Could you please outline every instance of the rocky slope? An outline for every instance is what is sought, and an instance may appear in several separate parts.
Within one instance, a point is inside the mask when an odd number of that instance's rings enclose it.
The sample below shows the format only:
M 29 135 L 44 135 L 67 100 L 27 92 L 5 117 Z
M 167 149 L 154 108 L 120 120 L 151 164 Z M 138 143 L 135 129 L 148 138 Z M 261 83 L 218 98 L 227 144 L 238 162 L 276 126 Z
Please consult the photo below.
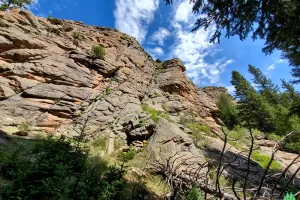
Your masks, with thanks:
M 36 130 L 42 130 L 48 133 L 61 133 L 70 130 L 79 119 L 90 116 L 90 129 L 89 134 L 96 134 L 108 128 L 111 123 L 116 127 L 139 118 L 142 111 L 141 104 L 145 102 L 155 109 L 170 114 L 175 121 L 181 113 L 188 112 L 193 113 L 198 121 L 209 125 L 213 130 L 218 131 L 218 126 L 213 118 L 218 116 L 218 110 L 215 103 L 219 94 L 226 91 L 224 88 L 197 88 L 184 76 L 185 67 L 179 59 L 170 60 L 163 63 L 155 63 L 134 38 L 110 28 L 87 26 L 79 22 L 55 19 L 46 19 L 33 16 L 30 12 L 16 9 L 8 13 L 0 12 L 2 20 L 0 30 L 0 58 L 1 68 L 0 73 L 1 125 L 5 127 L 28 123 Z M 104 60 L 91 58 L 91 49 L 93 45 L 103 45 L 106 53 Z M 74 33 L 80 33 L 80 40 L 73 38 Z M 75 42 L 79 42 L 79 47 L 74 46 Z M 159 73 L 155 69 L 161 67 Z
M 141 147 L 148 141 L 148 149 L 157 161 L 169 157 L 178 152 L 181 159 L 193 157 L 198 163 L 206 161 L 208 155 L 216 158 L 222 147 L 222 141 L 208 136 L 207 149 L 200 150 L 194 143 L 189 129 L 179 123 L 188 119 L 208 127 L 211 134 L 220 134 L 219 113 L 216 103 L 220 94 L 226 92 L 225 88 L 208 87 L 200 88 L 194 86 L 184 73 L 185 67 L 179 59 L 174 59 L 163 62 L 153 60 L 143 49 L 134 38 L 113 29 L 101 27 L 87 26 L 80 22 L 50 18 L 46 19 L 38 17 L 27 11 L 15 9 L 8 13 L 0 12 L 0 128 L 9 133 L 17 132 L 22 126 L 30 130 L 29 135 L 49 134 L 58 135 L 62 134 L 72 136 L 77 134 L 84 125 L 86 135 L 90 138 L 107 135 L 108 139 L 107 153 L 112 153 L 116 148 L 116 141 L 123 141 L 128 145 Z M 106 51 L 104 59 L 94 59 L 91 50 L 93 45 L 102 45 Z M 253 177 L 259 177 L 263 171 L 257 164 L 253 162 Z M 233 158 L 231 154 L 239 155 L 239 151 L 233 147 L 227 152 L 228 159 Z M 240 168 L 240 177 L 245 171 L 245 162 Z M 228 172 L 234 171 L 236 164 L 232 162 L 232 168 Z M 242 157 L 237 162 L 246 161 Z M 157 117 L 166 119 L 156 120 Z M 183 165 L 182 170 L 186 170 Z

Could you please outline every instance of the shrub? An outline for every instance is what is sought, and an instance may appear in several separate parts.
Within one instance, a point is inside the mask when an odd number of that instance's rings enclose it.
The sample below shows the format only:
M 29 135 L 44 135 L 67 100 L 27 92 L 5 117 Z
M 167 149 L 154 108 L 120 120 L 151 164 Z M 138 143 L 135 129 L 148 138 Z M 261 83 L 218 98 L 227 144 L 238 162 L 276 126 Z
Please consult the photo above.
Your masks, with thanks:
M 97 45 L 92 47 L 92 52 L 93 54 L 96 58 L 101 59 L 103 60 L 105 55 L 105 51 L 103 46 L 101 45 Z
M 217 101 L 217 105 L 220 110 L 221 115 L 221 119 L 228 128 L 231 129 L 236 125 L 240 123 L 239 120 L 238 112 L 235 105 L 232 101 L 232 100 L 228 94 L 222 93 L 218 102 Z
M 281 137 L 273 133 L 269 133 L 271 134 L 267 134 L 267 139 L 271 140 L 278 141 L 282 138 Z
M 202 196 L 200 191 L 198 187 L 194 186 L 192 188 L 186 192 L 186 195 L 185 200 L 204 200 L 203 196 Z
M 136 155 L 137 154 L 137 150 L 132 146 L 131 145 L 128 152 L 123 152 L 121 149 L 118 153 L 118 159 L 123 162 L 128 162 L 128 161 L 133 159 Z
M 26 200 L 33 199 L 42 199 L 46 200 L 55 199 L 76 199 L 80 200 L 91 199 L 115 199 L 118 195 L 127 186 L 123 178 L 125 171 L 123 167 L 118 168 L 113 166 L 109 167 L 106 162 L 96 157 L 92 158 L 89 157 L 89 151 L 84 144 L 78 142 L 74 144 L 63 138 L 58 139 L 60 140 L 48 139 L 40 142 L 32 149 L 25 151 L 24 147 L 20 146 L 17 150 L 10 151 L 6 149 L 0 151 L 0 199 L 22 199 Z
M 249 131 L 245 128 L 241 128 L 240 126 L 236 126 L 232 129 L 234 130 L 229 131 L 225 131 L 228 132 L 228 136 L 230 139 L 239 140 L 244 138 L 244 136 L 246 136 Z
M 74 39 L 80 40 L 81 38 L 81 33 L 79 32 L 73 32 L 73 35 L 72 35 Z
M 7 26 L 3 20 L 0 20 L 0 27 L 7 27 Z

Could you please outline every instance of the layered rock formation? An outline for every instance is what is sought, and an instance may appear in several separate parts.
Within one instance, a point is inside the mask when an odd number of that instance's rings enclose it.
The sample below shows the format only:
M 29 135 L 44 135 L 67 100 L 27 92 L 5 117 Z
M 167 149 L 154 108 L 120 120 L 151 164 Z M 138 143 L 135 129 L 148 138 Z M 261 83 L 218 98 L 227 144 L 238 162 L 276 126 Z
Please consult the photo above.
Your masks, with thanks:
M 15 9 L 7 13 L 1 12 L 2 24 L 0 28 L 0 96 L 1 122 L 2 126 L 16 126 L 25 122 L 29 123 L 37 130 L 43 130 L 49 133 L 61 133 L 71 128 L 78 119 L 90 116 L 90 125 L 97 128 L 94 132 L 105 130 L 112 122 L 121 124 L 137 118 L 142 112 L 141 106 L 142 102 L 157 103 L 154 107 L 175 116 L 182 112 L 191 111 L 204 123 L 208 123 L 213 130 L 218 128 L 213 118 L 217 116 L 218 110 L 215 104 L 217 96 L 226 89 L 218 88 L 210 90 L 194 87 L 184 74 L 185 68 L 181 61 L 177 59 L 166 61 L 163 65 L 161 73 L 155 74 L 156 67 L 158 66 L 137 42 L 134 38 L 110 28 L 86 26 L 79 22 L 55 19 L 46 19 L 33 16 L 30 12 Z M 93 45 L 102 45 L 106 53 L 104 60 L 94 59 L 91 55 L 91 49 Z M 81 35 L 74 40 L 74 33 Z
M 107 134 L 109 138 L 108 153 L 114 152 L 114 140 L 124 141 L 129 145 L 143 146 L 145 140 L 149 142 L 149 152 L 153 152 L 158 160 L 170 156 L 177 152 L 186 157 L 193 157 L 199 162 L 205 161 L 204 152 L 195 146 L 187 128 L 178 124 L 182 118 L 191 118 L 199 124 L 207 125 L 212 133 L 219 134 L 220 129 L 218 117 L 219 113 L 216 103 L 220 94 L 227 89 L 214 87 L 200 88 L 196 87 L 184 74 L 185 68 L 182 62 L 178 59 L 169 60 L 162 63 L 154 61 L 143 49 L 134 38 L 113 29 L 101 27 L 87 26 L 80 22 L 50 18 L 46 19 L 38 17 L 27 11 L 15 9 L 7 13 L 0 11 L 1 22 L 0 29 L 0 128 L 9 133 L 17 132 L 20 126 L 30 127 L 30 134 L 77 135 L 83 126 L 86 135 L 90 138 L 97 137 L 102 134 Z M 105 59 L 97 59 L 92 56 L 91 48 L 95 45 L 102 45 L 105 50 Z M 146 109 L 168 116 L 167 120 L 163 119 L 157 123 L 152 114 Z M 254 163 L 255 169 L 252 173 L 254 177 L 263 172 Z M 221 145 L 211 147 L 213 153 L 221 151 Z M 221 140 L 214 138 L 217 144 L 223 144 Z M 230 151 L 237 154 L 236 149 Z

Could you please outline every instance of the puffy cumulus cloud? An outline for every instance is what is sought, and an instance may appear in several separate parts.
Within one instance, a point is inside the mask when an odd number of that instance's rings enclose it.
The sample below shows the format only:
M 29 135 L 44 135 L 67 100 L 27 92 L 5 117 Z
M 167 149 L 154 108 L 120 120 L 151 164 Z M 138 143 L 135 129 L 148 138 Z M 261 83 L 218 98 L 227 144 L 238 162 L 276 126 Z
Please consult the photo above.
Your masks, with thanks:
M 154 32 L 150 38 L 152 42 L 156 42 L 160 45 L 164 45 L 164 43 L 165 39 L 166 39 L 171 35 L 170 31 L 169 31 L 165 28 L 161 27 L 156 31 Z
M 180 3 L 176 6 L 176 8 L 174 20 L 178 22 L 189 22 L 189 19 L 194 17 L 191 15 L 192 11 L 193 4 L 188 1 L 184 1 Z
M 159 47 L 154 47 L 156 48 L 148 49 L 147 48 L 147 52 L 149 52 L 153 59 L 157 59 L 159 57 L 164 55 L 164 53 L 163 49 Z
M 171 50 L 171 57 L 177 57 L 181 59 L 184 63 L 187 69 L 186 75 L 190 77 L 193 81 L 200 85 L 205 84 L 214 84 L 218 82 L 220 78 L 220 76 L 224 71 L 226 67 L 234 61 L 232 59 L 222 58 L 216 59 L 212 57 L 220 50 L 216 49 L 216 45 L 208 42 L 215 28 L 214 26 L 209 27 L 206 31 L 204 29 L 200 29 L 195 32 L 191 32 L 191 27 L 190 25 L 194 23 L 199 16 L 195 16 L 192 12 L 192 4 L 189 3 L 189 1 L 181 1 L 176 7 L 174 16 L 172 24 L 175 41 L 174 45 L 170 48 Z
M 141 43 L 143 42 L 147 34 L 149 24 L 153 19 L 155 11 L 159 8 L 159 0 L 116 0 L 114 13 L 115 19 L 115 27 L 121 31 L 133 36 Z

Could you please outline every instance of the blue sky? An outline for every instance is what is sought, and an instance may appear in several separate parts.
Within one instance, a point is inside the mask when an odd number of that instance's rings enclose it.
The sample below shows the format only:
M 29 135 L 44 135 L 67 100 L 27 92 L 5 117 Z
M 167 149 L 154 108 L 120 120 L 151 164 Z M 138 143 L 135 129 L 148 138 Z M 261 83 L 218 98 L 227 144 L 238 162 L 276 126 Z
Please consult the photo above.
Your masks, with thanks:
M 36 0 L 35 4 L 29 8 L 37 15 L 46 17 L 49 16 L 53 17 L 81 21 L 89 25 L 103 26 L 115 28 L 130 35 L 135 37 L 153 58 L 158 58 L 164 61 L 171 58 L 178 57 L 183 61 L 187 68 L 186 75 L 190 77 L 195 83 L 201 87 L 210 85 L 227 87 L 230 92 L 234 90 L 230 83 L 231 75 L 231 70 L 236 70 L 243 74 L 249 81 L 252 77 L 247 73 L 248 63 L 258 67 L 275 83 L 280 85 L 280 79 L 291 80 L 290 68 L 287 61 L 280 58 L 280 52 L 276 51 L 271 55 L 265 56 L 261 51 L 265 41 L 259 40 L 253 41 L 250 37 L 244 41 L 240 41 L 236 36 L 229 39 L 223 37 L 220 44 L 212 44 L 208 42 L 215 27 L 211 27 L 206 31 L 201 29 L 194 33 L 190 32 L 197 17 L 197 16 L 191 12 L 193 4 L 189 4 L 189 0 L 174 0 L 174 5 L 166 6 L 163 0 L 66 0 Z

